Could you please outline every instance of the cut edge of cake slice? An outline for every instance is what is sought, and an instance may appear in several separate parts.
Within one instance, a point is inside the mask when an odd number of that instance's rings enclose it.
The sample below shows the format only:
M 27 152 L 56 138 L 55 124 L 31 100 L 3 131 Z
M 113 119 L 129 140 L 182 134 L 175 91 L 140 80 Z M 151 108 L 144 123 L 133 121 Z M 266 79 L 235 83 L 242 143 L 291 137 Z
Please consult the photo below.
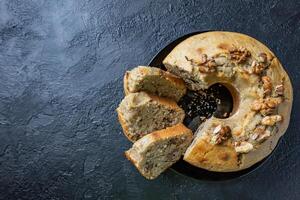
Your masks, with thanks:
M 125 155 L 134 165 L 143 176 L 148 179 L 154 179 L 160 175 L 164 171 L 171 166 L 181 158 L 192 141 L 193 137 L 192 131 L 186 127 L 181 123 L 176 125 L 168 128 L 153 132 L 143 137 L 133 144 L 132 148 L 126 151 Z
M 169 99 L 160 97 L 143 92 L 137 93 L 131 93 L 124 98 L 117 109 L 118 117 L 124 133 L 129 140 L 134 142 L 143 136 L 148 134 L 154 131 L 169 127 L 182 122 L 185 116 L 184 110 L 177 105 L 176 102 Z

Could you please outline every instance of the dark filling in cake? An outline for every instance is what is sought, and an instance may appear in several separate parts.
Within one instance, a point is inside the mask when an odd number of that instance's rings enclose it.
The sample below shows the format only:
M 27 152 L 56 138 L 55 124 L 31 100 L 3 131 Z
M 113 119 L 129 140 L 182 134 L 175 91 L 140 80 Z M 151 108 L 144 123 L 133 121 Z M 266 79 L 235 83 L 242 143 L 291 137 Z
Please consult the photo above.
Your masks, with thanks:
M 178 103 L 184 110 L 186 114 L 184 121 L 184 124 L 190 128 L 194 132 L 199 126 L 203 122 L 208 118 L 212 116 L 219 118 L 225 118 L 229 117 L 232 111 L 233 107 L 233 100 L 232 96 L 230 92 L 226 87 L 221 84 L 217 83 L 205 90 L 199 91 L 194 91 L 188 90 L 186 95 L 182 97 Z

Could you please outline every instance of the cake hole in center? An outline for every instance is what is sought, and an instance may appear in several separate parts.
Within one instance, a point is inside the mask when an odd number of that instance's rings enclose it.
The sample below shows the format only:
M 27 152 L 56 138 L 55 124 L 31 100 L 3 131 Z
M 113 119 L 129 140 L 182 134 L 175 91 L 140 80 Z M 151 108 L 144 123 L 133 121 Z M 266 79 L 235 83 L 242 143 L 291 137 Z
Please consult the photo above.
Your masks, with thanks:
M 184 124 L 194 131 L 196 130 L 201 123 L 212 116 L 212 115 L 217 118 L 227 118 L 233 115 L 237 109 L 238 105 L 238 93 L 234 87 L 228 84 L 224 83 L 216 83 L 209 87 L 208 89 L 196 92 L 188 90 L 186 95 L 179 101 L 179 105 L 185 110 L 186 116 L 184 120 Z
M 227 83 L 217 83 L 208 88 L 208 93 L 210 94 L 214 97 L 217 104 L 216 110 L 213 114 L 214 117 L 224 119 L 222 118 L 227 118 L 231 116 L 236 112 L 239 105 L 239 98 L 238 91 L 231 85 Z

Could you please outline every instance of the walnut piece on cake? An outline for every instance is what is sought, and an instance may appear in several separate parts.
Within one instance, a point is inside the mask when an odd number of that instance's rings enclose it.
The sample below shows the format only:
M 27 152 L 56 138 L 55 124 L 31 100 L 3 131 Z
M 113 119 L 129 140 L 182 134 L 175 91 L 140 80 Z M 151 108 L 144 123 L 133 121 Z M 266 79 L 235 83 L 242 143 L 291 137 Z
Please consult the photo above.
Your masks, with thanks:
M 213 135 L 211 139 L 211 143 L 214 144 L 219 144 L 226 140 L 230 137 L 231 130 L 229 126 L 225 126 L 219 125 L 216 127 L 215 127 L 213 131 Z
M 271 116 L 267 116 L 262 119 L 261 124 L 266 125 L 272 126 L 276 124 L 275 123 L 282 121 L 282 116 L 280 115 L 273 115 Z
M 253 148 L 253 145 L 251 143 L 244 141 L 240 142 L 236 142 L 235 145 L 235 151 L 238 153 L 246 153 L 250 152 Z
M 267 95 L 271 94 L 272 90 L 272 85 L 271 78 L 268 76 L 263 76 L 262 79 L 263 84 L 264 94 Z
M 231 59 L 236 61 L 237 63 L 241 63 L 245 62 L 247 58 L 251 56 L 251 54 L 246 48 L 242 47 L 236 48 L 238 47 L 231 47 L 233 48 L 229 49 L 230 57 Z
M 259 111 L 264 115 L 270 114 L 270 112 L 268 112 L 273 110 L 271 109 L 275 109 L 282 101 L 282 98 L 278 97 L 268 97 L 270 98 L 256 100 L 252 103 L 251 108 L 251 110 L 255 111 Z
M 284 93 L 284 88 L 283 84 L 278 84 L 280 85 L 276 85 L 275 88 L 275 94 L 279 95 L 277 96 L 282 96 Z
M 251 66 L 251 71 L 255 74 L 259 75 L 260 74 L 265 70 L 266 66 L 265 67 L 262 63 L 256 62 L 258 61 L 253 60 Z

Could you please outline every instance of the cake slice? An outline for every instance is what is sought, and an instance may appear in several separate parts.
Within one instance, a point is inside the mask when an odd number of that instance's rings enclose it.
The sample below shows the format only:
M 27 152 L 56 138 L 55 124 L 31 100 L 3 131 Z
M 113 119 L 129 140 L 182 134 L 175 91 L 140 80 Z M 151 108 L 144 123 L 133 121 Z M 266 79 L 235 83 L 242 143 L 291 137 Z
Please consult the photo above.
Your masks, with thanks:
M 148 179 L 154 179 L 160 175 L 164 171 L 180 159 L 193 139 L 193 135 L 191 130 L 187 128 L 181 123 L 176 125 L 168 128 L 153 132 L 145 136 L 137 141 L 132 147 L 132 148 L 125 152 L 126 157 L 130 160 L 144 177 Z
M 186 92 L 186 87 L 184 81 L 180 78 L 170 73 L 154 67 L 139 66 L 129 71 L 126 72 L 124 78 L 124 90 L 126 95 L 130 93 L 138 92 L 143 91 L 163 97 L 169 98 L 175 101 L 179 101 L 179 100 Z
M 169 127 L 179 123 L 183 121 L 185 114 L 183 110 L 176 103 L 176 102 L 169 99 L 160 97 L 143 92 L 137 93 L 131 93 L 124 98 L 117 109 L 118 115 L 119 120 L 125 134 L 130 141 L 134 142 L 143 136 L 154 131 Z

